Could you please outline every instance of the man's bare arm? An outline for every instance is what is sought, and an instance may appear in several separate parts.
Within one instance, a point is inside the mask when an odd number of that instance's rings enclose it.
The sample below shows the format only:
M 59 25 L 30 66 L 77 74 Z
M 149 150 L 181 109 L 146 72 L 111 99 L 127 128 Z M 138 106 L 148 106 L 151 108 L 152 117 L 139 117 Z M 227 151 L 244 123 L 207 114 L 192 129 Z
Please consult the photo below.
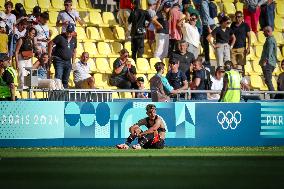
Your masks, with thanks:
M 151 134 L 152 133 L 158 130 L 158 129 L 162 123 L 162 121 L 159 117 L 159 119 L 157 119 L 155 123 L 152 127 L 145 131 L 140 134 L 141 135 Z

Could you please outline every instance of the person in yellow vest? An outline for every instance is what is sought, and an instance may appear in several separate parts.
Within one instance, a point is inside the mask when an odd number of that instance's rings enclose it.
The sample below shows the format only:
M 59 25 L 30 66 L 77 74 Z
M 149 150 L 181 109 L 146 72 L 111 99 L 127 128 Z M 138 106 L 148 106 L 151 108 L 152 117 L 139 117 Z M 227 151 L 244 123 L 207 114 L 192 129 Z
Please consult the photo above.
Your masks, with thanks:
M 12 67 L 10 64 L 10 58 L 6 55 L 0 57 L 0 69 L 3 69 L 3 73 L 2 71 L 0 77 L 0 101 L 15 101 L 15 88 L 16 76 L 16 72 Z
M 230 61 L 226 61 L 224 65 L 225 71 L 226 71 L 225 74 L 223 81 L 223 86 L 220 97 L 219 102 L 231 102 L 235 103 L 240 102 L 241 94 L 241 82 L 242 78 L 238 70 L 234 69 L 233 67 L 233 63 Z

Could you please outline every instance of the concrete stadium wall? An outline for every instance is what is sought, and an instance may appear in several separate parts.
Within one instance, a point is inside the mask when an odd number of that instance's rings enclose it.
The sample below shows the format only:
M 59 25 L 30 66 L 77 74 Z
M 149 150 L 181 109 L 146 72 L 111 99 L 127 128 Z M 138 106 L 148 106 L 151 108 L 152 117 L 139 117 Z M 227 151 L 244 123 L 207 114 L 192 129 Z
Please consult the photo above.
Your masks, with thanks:
M 128 128 L 142 118 L 146 117 L 145 107 L 150 102 L 112 102 L 108 103 L 76 102 L 51 102 L 29 101 L 19 101 L 15 102 L 0 102 L 0 147 L 27 146 L 114 146 L 115 144 L 123 142 L 128 135 Z M 157 107 L 157 114 L 161 116 L 165 122 L 167 131 L 166 136 L 166 146 L 261 146 L 284 145 L 284 125 L 283 121 L 284 113 L 284 102 L 228 103 L 175 102 L 177 103 L 155 103 Z

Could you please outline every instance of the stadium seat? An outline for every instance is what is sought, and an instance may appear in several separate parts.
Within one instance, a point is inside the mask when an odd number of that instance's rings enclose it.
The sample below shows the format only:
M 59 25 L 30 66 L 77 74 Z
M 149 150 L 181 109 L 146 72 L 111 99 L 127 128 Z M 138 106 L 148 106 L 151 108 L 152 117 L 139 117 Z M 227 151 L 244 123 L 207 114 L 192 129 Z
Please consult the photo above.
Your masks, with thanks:
M 64 0 L 51 0 L 52 7 L 55 9 L 59 10 L 63 10 L 64 8 Z
M 263 33 L 264 32 L 258 32 L 258 40 L 259 44 L 263 44 L 262 45 L 265 43 L 266 39 L 266 38 Z
M 90 41 L 88 41 L 83 44 L 84 48 L 85 51 L 88 52 L 90 57 L 103 57 L 101 56 L 100 56 L 97 50 L 96 45 L 96 44 Z
M 107 86 L 108 84 L 108 78 L 107 74 L 96 73 L 95 75 L 94 73 L 95 82 L 95 86 L 99 88 L 103 88 Z
M 281 72 L 282 74 L 281 68 L 280 70 L 279 64 L 276 64 L 276 66 L 273 72 L 273 75 L 278 76 Z
M 15 8 L 15 4 L 17 3 L 20 3 L 24 5 L 25 7 L 24 0 L 10 0 L 13 4 Z M 5 1 L 7 2 L 8 0 Z M 4 2 L 3 5 L 4 7 Z
M 112 71 L 109 65 L 108 59 L 106 58 L 97 58 L 95 59 L 96 65 L 96 70 L 100 73 L 112 73 Z
M 228 2 L 224 2 L 223 4 L 224 10 L 225 13 L 226 11 L 226 14 L 230 15 L 234 15 L 236 11 L 236 9 L 233 3 Z
M 76 56 L 77 57 L 81 57 L 81 56 L 84 51 L 83 43 L 77 43 Z
M 24 0 L 24 5 L 26 10 L 32 10 L 35 6 L 39 5 L 37 3 L 37 0 Z
M 277 42 L 277 46 L 283 45 L 284 43 L 283 35 L 282 32 L 278 32 L 277 31 L 273 32 L 273 34 L 275 38 L 275 39 Z
M 236 10 L 238 11 L 242 11 L 243 13 L 243 3 L 238 2 L 234 5 L 236 6 Z
M 98 71 L 96 68 L 96 64 L 94 59 L 93 58 L 89 58 L 88 62 L 90 66 L 90 71 L 93 73 L 97 73 Z
M 76 27 L 77 39 L 78 42 L 83 41 L 88 41 L 85 30 L 85 28 L 81 27 Z
M 261 90 L 261 89 L 265 88 L 264 83 L 263 85 L 263 81 L 261 77 L 257 75 L 251 75 L 250 78 L 251 82 L 251 86 L 253 89 L 257 89 Z
M 132 42 L 128 41 L 126 42 L 125 42 L 124 46 L 125 50 L 126 48 L 129 53 L 130 56 L 132 54 L 131 47 L 131 43 Z
M 113 31 L 112 33 L 111 28 L 105 27 L 101 28 L 99 28 L 101 38 L 104 39 L 105 42 L 113 42 L 114 40 Z
M 108 43 L 104 42 L 98 42 L 97 46 L 98 50 L 98 52 L 100 55 L 104 55 L 104 57 L 107 57 L 112 54 L 111 48 L 110 47 Z M 114 57 L 112 56 L 111 56 L 109 57 Z
M 53 11 L 49 11 L 49 26 L 56 26 L 57 19 L 58 13 L 59 12 Z
M 112 94 L 112 98 L 115 99 L 119 99 L 120 98 L 118 93 L 117 92 L 113 92 Z
M 284 17 L 284 3 L 277 3 L 276 6 L 276 11 L 279 16 Z M 277 18 L 277 15 L 276 16 Z
M 118 26 L 117 25 L 114 29 L 114 32 L 116 40 L 123 41 L 125 40 L 125 32 L 123 28 Z
M 148 42 L 145 40 L 144 45 L 144 52 L 143 57 L 145 58 L 149 58 L 153 57 L 153 53 Z
M 150 61 L 150 68 L 151 68 L 149 73 L 156 73 L 156 71 L 154 66 L 157 62 L 161 62 L 162 61 L 158 58 L 151 58 Z
M 117 23 L 115 18 L 112 12 L 103 12 L 102 15 L 103 20 L 104 24 L 106 24 L 110 26 L 118 25 L 118 23 Z
M 253 74 L 253 71 L 252 66 L 250 61 L 247 61 L 244 70 L 245 68 L 245 75 L 249 75 Z
M 255 54 L 257 58 L 261 58 L 262 53 L 263 49 L 263 46 L 255 46 Z
M 209 49 L 209 55 L 211 60 L 216 60 L 215 50 L 210 44 L 209 47 L 210 51 Z
M 38 4 L 42 9 L 47 10 L 51 9 L 51 5 L 50 0 L 38 0 L 38 2 L 37 0 Z
M 277 47 L 277 59 L 278 61 L 282 61 L 283 59 L 283 57 L 279 47 Z
M 253 48 L 252 47 L 251 45 L 250 50 L 250 54 L 247 55 L 246 59 L 249 60 L 255 60 L 256 59 L 255 54 L 255 52 Z
M 79 11 L 80 18 L 88 25 L 90 22 L 90 13 L 88 11 L 84 10 L 85 11 Z
M 100 36 L 98 29 L 95 27 L 88 27 L 86 31 L 87 37 L 91 40 L 99 41 L 103 41 L 103 40 Z
M 164 57 L 163 62 L 165 65 L 165 72 L 166 74 L 169 69 L 169 58 L 165 58 Z
M 150 68 L 148 60 L 144 58 L 137 58 L 137 62 L 136 63 L 137 67 L 136 70 L 137 68 L 137 73 L 145 73 L 143 74 L 147 73 L 151 73 L 150 70 Z
M 104 24 L 100 13 L 96 11 L 92 10 L 90 10 L 90 24 L 94 26 L 103 27 L 108 27 L 108 25 Z
M 277 88 L 277 78 L 278 77 L 274 76 L 272 78 L 272 83 L 274 87 L 275 91 Z
M 250 31 L 251 37 L 251 45 L 258 45 L 259 43 L 257 38 L 254 32 L 252 31 Z
M 79 8 L 84 10 L 88 9 L 87 5 L 86 0 L 78 0 L 78 4 Z
M 49 28 L 51 32 L 51 39 L 52 39 L 59 34 L 59 32 L 57 28 L 58 27 L 49 27 Z
M 280 17 L 276 16 L 274 22 L 275 29 L 281 32 L 282 32 L 282 31 L 284 28 L 284 19 Z
M 258 61 L 253 61 L 252 64 L 254 72 L 258 74 L 258 75 L 262 75 L 263 74 L 261 66 L 260 66 Z
M 68 83 L 69 88 L 75 88 L 74 78 L 73 73 L 73 71 L 71 71 Z
M 121 43 L 117 42 L 112 42 L 111 45 L 112 54 L 118 55 L 118 57 L 120 52 L 123 48 L 123 45 Z
M 141 0 L 141 7 L 143 10 L 147 10 L 148 8 L 148 4 L 147 0 Z
M 131 92 L 120 92 L 120 97 L 123 98 L 132 98 L 132 96 Z

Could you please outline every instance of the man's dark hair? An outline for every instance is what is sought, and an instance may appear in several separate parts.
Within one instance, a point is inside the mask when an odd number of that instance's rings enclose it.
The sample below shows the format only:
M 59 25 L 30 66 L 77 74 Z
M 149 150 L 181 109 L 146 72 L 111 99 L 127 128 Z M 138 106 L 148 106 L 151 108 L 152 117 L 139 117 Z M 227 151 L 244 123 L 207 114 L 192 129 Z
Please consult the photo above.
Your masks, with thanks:
M 178 41 L 179 46 L 181 44 L 188 43 L 184 40 L 182 40 Z
M 195 16 L 197 19 L 198 17 L 199 16 L 195 13 L 192 13 L 191 12 L 190 17 Z
M 28 25 L 28 22 L 26 18 L 22 19 L 21 19 L 18 24 L 24 25 Z
M 240 11 L 236 11 L 235 14 L 235 16 L 239 14 L 243 15 L 244 14 Z
M 4 6 L 6 9 L 7 6 L 11 6 L 13 9 L 13 3 L 11 1 L 7 1 Z
M 127 49 L 122 49 L 120 52 L 121 56 L 122 55 L 126 53 L 129 53 Z
M 166 65 L 162 62 L 157 62 L 154 66 L 157 72 L 161 71 L 165 66 Z
M 220 21 L 221 24 L 230 20 L 231 19 L 227 16 L 223 16 Z
M 64 4 L 67 3 L 72 3 L 72 0 L 65 0 L 64 3 Z
M 42 18 L 46 20 L 49 20 L 49 13 L 46 11 L 40 14 L 41 19 Z
M 152 109 L 156 109 L 156 106 L 153 104 L 149 104 L 146 106 L 146 110 L 147 112 Z
M 224 63 L 224 67 L 226 71 L 228 71 L 232 69 L 233 68 L 233 64 L 232 61 L 227 61 Z

